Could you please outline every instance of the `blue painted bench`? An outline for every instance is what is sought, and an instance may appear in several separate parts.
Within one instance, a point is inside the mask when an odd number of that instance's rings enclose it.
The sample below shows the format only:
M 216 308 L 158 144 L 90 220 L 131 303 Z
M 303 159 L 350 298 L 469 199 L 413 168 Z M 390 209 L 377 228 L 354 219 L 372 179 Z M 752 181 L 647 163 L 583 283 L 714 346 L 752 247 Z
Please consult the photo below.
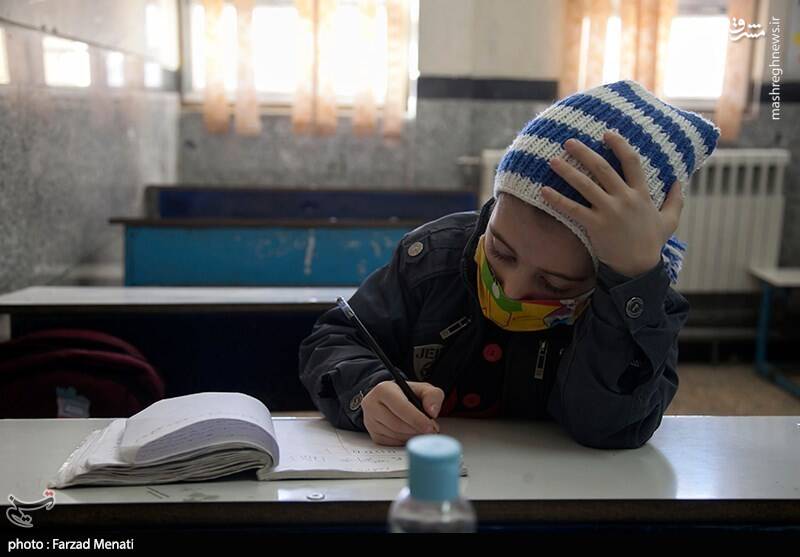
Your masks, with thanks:
M 357 220 L 432 220 L 450 213 L 477 209 L 476 193 L 465 191 L 421 190 L 405 191 L 388 190 L 318 189 L 187 186 L 150 185 L 145 189 L 146 215 L 151 218 L 172 219 L 289 219 L 312 220 L 320 219 Z
M 388 262 L 396 246 L 405 233 L 424 223 L 454 212 L 476 210 L 476 196 L 468 192 L 420 191 L 287 190 L 283 189 L 171 187 L 152 186 L 147 189 L 147 218 L 113 218 L 111 223 L 124 225 L 125 247 L 125 286 L 337 286 L 358 285 L 372 272 Z
M 111 219 L 112 223 L 124 224 L 125 230 L 125 286 L 343 286 L 360 284 L 369 274 L 389 261 L 393 251 L 404 234 L 422 222 L 399 221 L 395 224 L 362 222 L 352 224 L 315 221 L 158 219 Z

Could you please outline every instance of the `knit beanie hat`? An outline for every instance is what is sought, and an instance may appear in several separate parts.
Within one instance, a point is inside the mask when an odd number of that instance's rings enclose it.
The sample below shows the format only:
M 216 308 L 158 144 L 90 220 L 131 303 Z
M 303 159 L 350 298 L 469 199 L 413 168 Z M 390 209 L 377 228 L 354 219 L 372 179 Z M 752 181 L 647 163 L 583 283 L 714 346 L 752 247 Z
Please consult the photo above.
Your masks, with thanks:
M 552 170 L 548 161 L 558 156 L 596 181 L 576 159 L 567 153 L 563 146 L 567 139 L 576 138 L 601 156 L 623 177 L 621 164 L 602 138 L 605 131 L 615 131 L 626 139 L 639 156 L 654 205 L 660 210 L 672 185 L 678 180 L 684 193 L 691 176 L 715 149 L 720 130 L 711 122 L 695 113 L 677 108 L 657 98 L 636 81 L 624 80 L 588 89 L 559 100 L 528 122 L 506 151 L 498 166 L 494 183 L 494 198 L 501 192 L 506 192 L 548 213 L 572 230 L 587 248 L 597 272 L 598 261 L 584 227 L 569 216 L 556 210 L 543 199 L 540 192 L 543 185 L 547 185 L 567 197 L 587 207 L 590 203 L 567 182 Z M 686 245 L 673 235 L 662 248 L 662 258 L 671 281 L 676 283 Z

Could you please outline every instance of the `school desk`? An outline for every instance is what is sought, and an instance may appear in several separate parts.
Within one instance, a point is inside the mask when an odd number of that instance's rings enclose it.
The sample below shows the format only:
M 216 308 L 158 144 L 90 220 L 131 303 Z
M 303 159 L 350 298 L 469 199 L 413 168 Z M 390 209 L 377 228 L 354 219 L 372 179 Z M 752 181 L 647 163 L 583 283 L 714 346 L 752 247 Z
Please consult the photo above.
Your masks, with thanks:
M 767 354 L 768 341 L 770 336 L 770 323 L 773 310 L 773 298 L 785 302 L 791 290 L 800 287 L 800 268 L 774 268 L 753 266 L 750 271 L 759 281 L 761 285 L 761 300 L 757 330 L 755 366 L 756 372 L 773 382 L 778 386 L 796 396 L 800 396 L 800 383 L 792 379 L 791 375 L 774 362 L 769 362 Z
M 602 528 L 671 529 L 677 532 L 706 531 L 745 531 L 800 532 L 800 416 L 740 417 L 666 416 L 649 443 L 635 450 L 597 450 L 578 445 L 554 422 L 536 422 L 442 419 L 442 432 L 455 436 L 463 445 L 468 476 L 462 480 L 463 493 L 475 504 L 481 529 L 595 532 Z M 146 532 L 164 528 L 249 530 L 383 530 L 389 505 L 406 480 L 400 479 L 256 481 L 250 472 L 232 478 L 202 483 L 119 487 L 83 487 L 55 490 L 55 507 L 34 512 L 34 527 L 63 527 L 73 531 L 99 532 L 102 528 Z M 24 501 L 40 499 L 47 480 L 89 431 L 107 425 L 108 419 L 66 419 L 58 420 L 0 420 L 0 441 L 4 449 L 0 467 L 1 499 L 7 507 L 9 493 Z
M 0 296 L 0 314 L 10 314 L 12 338 L 43 329 L 65 327 L 99 330 L 119 337 L 137 347 L 165 379 L 168 397 L 204 391 L 240 391 L 258 398 L 273 410 L 296 410 L 313 409 L 313 405 L 298 376 L 298 347 L 323 312 L 334 306 L 338 295 L 348 299 L 355 291 L 355 287 L 282 288 L 278 287 L 251 288 L 153 287 L 32 287 Z

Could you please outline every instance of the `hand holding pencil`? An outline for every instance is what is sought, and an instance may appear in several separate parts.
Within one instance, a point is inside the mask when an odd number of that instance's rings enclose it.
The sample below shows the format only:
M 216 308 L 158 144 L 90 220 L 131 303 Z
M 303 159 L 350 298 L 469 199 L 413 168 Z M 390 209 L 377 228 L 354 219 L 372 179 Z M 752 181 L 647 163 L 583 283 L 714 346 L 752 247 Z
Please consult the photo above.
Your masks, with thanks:
M 387 445 L 403 445 L 411 437 L 418 434 L 438 433 L 439 427 L 435 421 L 445 396 L 442 390 L 428 383 L 420 382 L 407 382 L 387 356 L 344 298 L 338 297 L 337 304 L 354 325 L 368 345 L 379 358 L 395 380 L 381 382 L 371 389 L 363 399 L 361 405 L 364 417 L 364 423 L 372 439 L 377 443 Z
M 394 381 L 384 381 L 372 388 L 364 398 L 361 405 L 364 416 L 364 423 L 373 441 L 382 445 L 402 446 L 413 436 L 422 434 L 439 432 L 439 426 L 434 418 L 438 416 L 444 397 L 443 391 L 429 383 L 419 382 L 408 382 L 409 386 L 422 401 L 423 406 L 430 417 L 425 415 L 412 405 Z

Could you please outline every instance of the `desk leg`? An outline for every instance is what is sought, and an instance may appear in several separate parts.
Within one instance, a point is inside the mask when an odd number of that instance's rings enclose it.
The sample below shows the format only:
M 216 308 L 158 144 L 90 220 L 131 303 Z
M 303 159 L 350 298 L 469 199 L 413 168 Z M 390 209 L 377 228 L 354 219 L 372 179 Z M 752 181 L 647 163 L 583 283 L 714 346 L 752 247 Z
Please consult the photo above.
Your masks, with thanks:
M 766 282 L 762 282 L 762 291 L 761 302 L 758 321 L 756 343 L 756 370 L 759 374 L 767 377 L 770 375 L 767 362 L 767 345 L 769 333 L 769 325 L 773 287 Z
M 776 294 L 782 295 L 788 292 L 781 289 L 775 289 L 769 284 L 762 282 L 762 297 L 757 330 L 756 345 L 756 359 L 755 366 L 758 374 L 770 380 L 783 389 L 787 391 L 795 396 L 800 397 L 800 386 L 789 378 L 776 367 L 768 363 L 767 358 L 767 346 L 769 335 L 769 328 L 771 305 L 774 289 Z

